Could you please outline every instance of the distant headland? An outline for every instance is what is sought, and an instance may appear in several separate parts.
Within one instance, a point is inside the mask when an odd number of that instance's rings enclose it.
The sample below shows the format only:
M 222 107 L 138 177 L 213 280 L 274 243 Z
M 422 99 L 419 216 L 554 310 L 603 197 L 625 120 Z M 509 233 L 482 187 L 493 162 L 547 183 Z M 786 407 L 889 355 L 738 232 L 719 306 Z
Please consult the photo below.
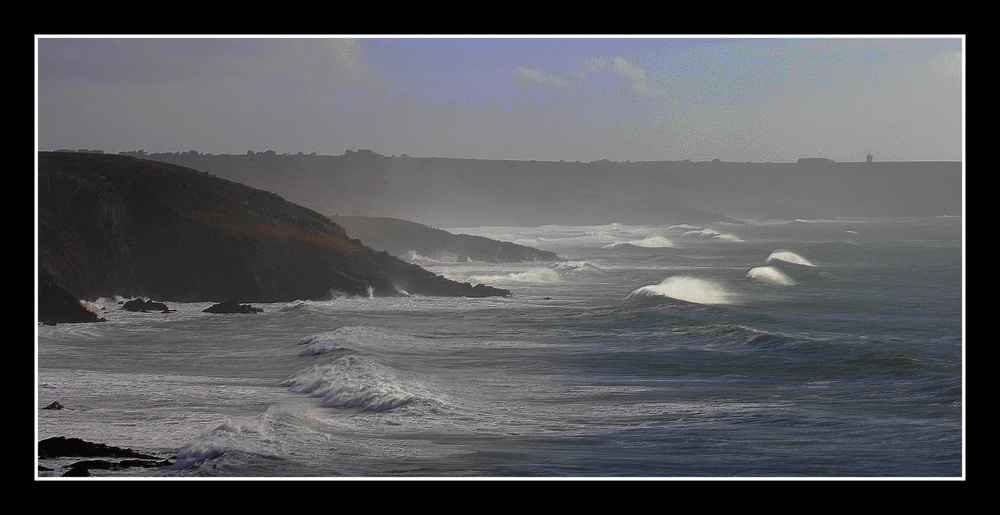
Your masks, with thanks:
M 901 162 L 836 162 L 825 158 L 805 157 L 791 163 L 704 161 L 663 161 L 619 162 L 515 161 L 381 155 L 364 148 L 339 155 L 280 154 L 270 151 L 215 155 L 193 151 L 166 153 L 127 152 L 137 157 L 181 165 L 278 194 L 284 198 L 327 215 L 392 217 L 437 226 L 515 225 L 588 225 L 614 222 L 640 224 L 732 222 L 749 219 L 806 219 L 843 217 L 959 215 L 962 211 L 961 162 L 941 161 Z

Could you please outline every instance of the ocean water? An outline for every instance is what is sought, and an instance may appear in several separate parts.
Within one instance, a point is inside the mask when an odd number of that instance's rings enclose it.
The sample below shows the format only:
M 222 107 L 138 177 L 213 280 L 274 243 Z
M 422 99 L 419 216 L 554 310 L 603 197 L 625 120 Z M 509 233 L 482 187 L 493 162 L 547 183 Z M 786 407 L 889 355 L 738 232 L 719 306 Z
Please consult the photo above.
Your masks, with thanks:
M 263 477 L 956 477 L 964 476 L 962 218 L 912 218 L 750 222 L 746 225 L 474 227 L 448 229 L 556 251 L 565 261 L 509 264 L 436 262 L 412 253 L 411 260 L 446 277 L 509 288 L 510 298 L 348 297 L 258 305 L 263 314 L 219 315 L 200 312 L 211 303 L 169 303 L 172 313 L 128 313 L 108 298 L 92 304 L 109 322 L 37 327 L 37 399 L 39 407 L 58 400 L 66 410 L 37 410 L 38 439 L 64 435 L 150 453 L 176 462 L 168 468 L 92 472 L 93 476 L 170 478 Z M 40 460 L 58 476 L 75 458 Z

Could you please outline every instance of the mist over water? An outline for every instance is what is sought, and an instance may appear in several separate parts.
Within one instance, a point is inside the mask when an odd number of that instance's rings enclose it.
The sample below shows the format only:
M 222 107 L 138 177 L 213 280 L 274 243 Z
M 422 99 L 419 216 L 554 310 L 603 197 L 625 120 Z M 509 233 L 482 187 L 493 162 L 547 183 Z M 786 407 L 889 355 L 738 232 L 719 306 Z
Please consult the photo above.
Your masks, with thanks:
M 555 251 L 564 261 L 511 263 L 429 261 L 420 265 L 449 278 L 511 288 L 509 298 L 349 297 L 257 305 L 265 312 L 251 315 L 213 315 L 200 312 L 210 303 L 171 304 L 172 313 L 133 313 L 120 310 L 114 298 L 91 303 L 109 322 L 38 327 L 38 404 L 59 400 L 67 410 L 38 412 L 38 437 L 69 436 L 178 458 L 172 468 L 93 471 L 94 475 L 171 477 L 308 476 L 640 476 L 777 477 L 800 476 L 958 476 L 962 474 L 961 221 L 960 217 L 751 222 L 746 225 L 467 227 L 448 231 L 480 235 Z M 652 237 L 672 245 L 636 246 Z

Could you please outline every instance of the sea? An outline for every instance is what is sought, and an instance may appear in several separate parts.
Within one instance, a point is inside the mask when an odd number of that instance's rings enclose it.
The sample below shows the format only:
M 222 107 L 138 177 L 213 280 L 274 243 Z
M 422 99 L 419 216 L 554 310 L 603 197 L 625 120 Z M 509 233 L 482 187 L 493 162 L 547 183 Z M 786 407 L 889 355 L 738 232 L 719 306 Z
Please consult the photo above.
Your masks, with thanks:
M 741 224 L 460 227 L 447 229 L 555 251 L 563 261 L 512 263 L 433 260 L 411 251 L 406 258 L 447 278 L 511 289 L 508 298 L 385 297 L 330 295 L 330 299 L 256 304 L 259 314 L 203 314 L 210 303 L 167 303 L 171 312 L 125 312 L 114 297 L 84 303 L 108 322 L 37 327 L 37 439 L 64 436 L 150 453 L 173 463 L 167 467 L 92 471 L 89 479 L 375 478 L 965 478 L 963 217 L 747 221 Z M 77 458 L 39 459 L 38 479 L 59 478 Z M 65 410 L 40 409 L 56 400 Z

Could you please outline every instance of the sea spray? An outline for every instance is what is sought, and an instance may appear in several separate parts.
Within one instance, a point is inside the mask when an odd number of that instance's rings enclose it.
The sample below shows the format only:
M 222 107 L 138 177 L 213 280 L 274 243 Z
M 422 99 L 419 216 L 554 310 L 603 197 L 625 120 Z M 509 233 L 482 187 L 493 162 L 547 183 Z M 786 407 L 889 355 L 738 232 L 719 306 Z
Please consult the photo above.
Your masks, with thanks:
M 735 296 L 721 286 L 714 282 L 689 276 L 672 276 L 655 285 L 647 285 L 633 291 L 625 298 L 632 299 L 654 296 L 666 297 L 698 304 L 730 304 L 734 302 Z
M 749 279 L 753 279 L 762 282 L 772 284 L 787 286 L 796 285 L 795 281 L 781 271 L 774 267 L 770 266 L 764 266 L 760 267 L 755 267 L 749 270 L 745 276 Z
M 779 249 L 772 252 L 765 261 L 766 262 L 777 260 L 800 265 L 812 267 L 816 266 L 805 258 L 791 251 L 782 249 Z
M 550 268 L 540 267 L 535 267 L 522 272 L 517 272 L 504 275 L 476 275 L 469 277 L 469 281 L 479 283 L 550 283 L 562 281 L 557 271 Z
M 651 236 L 640 240 L 620 241 L 601 246 L 605 249 L 610 249 L 625 246 L 630 246 L 648 248 L 666 248 L 673 247 L 674 243 L 666 237 L 660 236 Z

